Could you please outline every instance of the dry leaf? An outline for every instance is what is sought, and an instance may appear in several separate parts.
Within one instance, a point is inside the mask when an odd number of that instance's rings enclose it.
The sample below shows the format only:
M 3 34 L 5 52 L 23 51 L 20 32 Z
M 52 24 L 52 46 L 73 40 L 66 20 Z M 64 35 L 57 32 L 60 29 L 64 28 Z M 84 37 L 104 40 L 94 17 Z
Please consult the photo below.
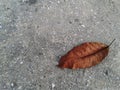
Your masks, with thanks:
M 57 66 L 61 68 L 77 69 L 78 68 L 88 68 L 92 66 L 94 66 L 98 64 L 107 56 L 109 51 L 109 47 L 113 42 L 115 39 L 111 42 L 111 43 L 110 45 L 102 44 L 104 43 L 94 42 L 87 42 L 75 47 L 66 54 L 63 56 L 61 58 L 58 65 Z

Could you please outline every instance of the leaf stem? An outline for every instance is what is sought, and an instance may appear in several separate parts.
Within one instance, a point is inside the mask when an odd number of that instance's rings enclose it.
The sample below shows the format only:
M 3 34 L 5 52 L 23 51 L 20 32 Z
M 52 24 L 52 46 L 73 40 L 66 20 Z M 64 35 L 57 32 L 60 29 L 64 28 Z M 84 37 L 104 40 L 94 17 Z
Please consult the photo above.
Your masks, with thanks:
M 111 46 L 112 44 L 115 40 L 114 38 L 113 41 L 107 46 Z

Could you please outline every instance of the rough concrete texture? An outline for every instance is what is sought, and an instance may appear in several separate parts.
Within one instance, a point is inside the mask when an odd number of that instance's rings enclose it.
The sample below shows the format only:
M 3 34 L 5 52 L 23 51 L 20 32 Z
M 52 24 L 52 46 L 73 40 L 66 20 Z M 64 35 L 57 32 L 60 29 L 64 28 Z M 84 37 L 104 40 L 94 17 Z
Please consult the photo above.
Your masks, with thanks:
M 0 0 L 0 90 L 120 90 L 120 0 Z M 108 44 L 115 38 L 116 40 L 110 48 L 110 51 L 108 57 L 98 65 L 87 69 L 80 69 L 76 70 L 64 69 L 62 70 L 56 67 L 58 63 L 59 58 L 63 55 L 73 47 L 87 41 L 96 41 Z

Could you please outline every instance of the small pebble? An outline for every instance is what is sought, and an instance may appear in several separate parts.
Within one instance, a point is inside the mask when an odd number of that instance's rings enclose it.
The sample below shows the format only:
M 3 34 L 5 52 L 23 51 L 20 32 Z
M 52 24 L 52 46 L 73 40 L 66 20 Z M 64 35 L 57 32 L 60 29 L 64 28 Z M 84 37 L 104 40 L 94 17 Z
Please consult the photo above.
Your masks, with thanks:
M 60 3 L 60 1 L 57 2 Z
M 98 24 L 101 22 L 96 22 Z
M 93 9 L 91 9 L 91 12 L 93 12 Z
M 10 86 L 13 88 L 18 85 L 14 82 L 11 82 Z
M 75 18 L 77 19 L 74 19 L 75 22 L 79 22 L 79 19 Z
M 83 41 L 83 39 L 79 39 L 82 41 Z
M 84 27 L 86 26 L 82 24 L 81 26 Z
M 52 82 L 52 88 L 56 87 L 55 86 L 54 82 L 53 84 Z
M 21 90 L 22 88 L 22 86 L 20 86 L 19 85 L 18 90 Z
M 21 61 L 20 64 L 23 64 L 23 61 Z
M 11 83 L 11 87 L 14 87 L 14 83 Z
M 0 29 L 2 29 L 2 25 L 0 25 Z

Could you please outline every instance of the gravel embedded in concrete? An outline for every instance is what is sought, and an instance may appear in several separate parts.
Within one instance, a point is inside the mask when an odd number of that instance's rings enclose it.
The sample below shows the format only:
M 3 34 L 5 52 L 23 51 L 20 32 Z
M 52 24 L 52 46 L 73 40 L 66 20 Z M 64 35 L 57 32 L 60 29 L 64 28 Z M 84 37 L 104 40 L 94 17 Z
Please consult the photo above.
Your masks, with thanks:
M 119 58 L 120 58 L 120 0 L 0 0 L 0 90 L 120 90 L 120 62 Z M 63 55 L 73 47 L 84 42 L 89 41 L 96 41 L 108 44 L 114 39 L 116 39 L 114 43 L 111 45 L 109 54 L 107 58 L 102 62 L 94 67 L 87 69 L 80 69 L 76 70 L 64 69 L 62 70 L 56 67 L 61 56 Z

